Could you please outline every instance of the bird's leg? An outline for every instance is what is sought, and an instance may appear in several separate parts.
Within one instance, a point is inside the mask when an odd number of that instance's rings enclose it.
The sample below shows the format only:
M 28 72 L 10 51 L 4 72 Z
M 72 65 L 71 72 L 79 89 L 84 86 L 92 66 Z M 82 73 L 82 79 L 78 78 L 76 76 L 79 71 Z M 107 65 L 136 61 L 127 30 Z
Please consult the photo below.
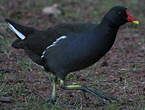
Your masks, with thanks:
M 95 88 L 85 86 L 81 85 L 65 85 L 65 84 L 64 80 L 60 80 L 60 84 L 61 88 L 68 90 L 80 90 L 90 93 L 103 99 L 110 100 L 108 101 L 115 100 L 119 100 L 115 97 L 111 96 L 111 95 L 104 92 Z
M 76 85 L 65 85 L 65 84 L 64 80 L 60 80 L 60 87 L 67 90 L 81 90 L 82 85 L 81 87 L 81 85 L 74 84 Z
M 52 91 L 51 98 L 47 101 L 50 103 L 55 103 L 56 101 L 56 87 L 57 77 L 55 76 L 51 76 L 52 87 Z
M 51 99 L 54 101 L 56 101 L 56 79 L 57 81 L 56 76 L 54 79 L 53 77 L 52 84 L 52 92 Z

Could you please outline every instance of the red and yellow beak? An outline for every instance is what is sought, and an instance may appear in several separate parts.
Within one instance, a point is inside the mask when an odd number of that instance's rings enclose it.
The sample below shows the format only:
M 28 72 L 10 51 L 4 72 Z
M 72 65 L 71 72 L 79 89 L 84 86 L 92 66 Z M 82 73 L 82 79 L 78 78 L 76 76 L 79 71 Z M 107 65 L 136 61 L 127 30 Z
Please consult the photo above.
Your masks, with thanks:
M 131 22 L 135 24 L 139 24 L 139 22 L 136 18 L 135 19 L 129 11 L 126 11 L 126 12 L 128 16 L 128 19 L 127 17 L 128 22 Z

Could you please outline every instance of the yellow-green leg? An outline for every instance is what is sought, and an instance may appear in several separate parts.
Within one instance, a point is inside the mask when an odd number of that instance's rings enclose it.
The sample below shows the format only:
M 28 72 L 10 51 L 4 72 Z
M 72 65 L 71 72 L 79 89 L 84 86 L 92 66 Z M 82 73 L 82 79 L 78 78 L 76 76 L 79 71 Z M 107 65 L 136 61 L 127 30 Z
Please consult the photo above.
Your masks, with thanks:
M 51 80 L 52 90 L 51 96 L 49 100 L 47 100 L 47 103 L 53 103 L 53 105 L 56 101 L 56 86 L 57 80 L 56 76 L 52 75 L 50 76 Z
M 119 100 L 115 97 L 111 96 L 111 95 L 104 92 L 95 88 L 85 86 L 81 85 L 65 85 L 65 84 L 64 80 L 60 80 L 60 84 L 61 88 L 68 90 L 82 90 L 82 91 L 90 93 L 94 95 L 103 99 L 110 100 L 108 101 L 115 100 Z
M 74 84 L 76 85 L 65 85 L 65 84 L 64 80 L 60 80 L 60 87 L 64 89 L 71 90 L 81 90 L 82 85 L 81 87 L 81 85 Z
M 52 83 L 52 90 L 51 99 L 54 103 L 56 100 L 56 78 L 53 78 Z

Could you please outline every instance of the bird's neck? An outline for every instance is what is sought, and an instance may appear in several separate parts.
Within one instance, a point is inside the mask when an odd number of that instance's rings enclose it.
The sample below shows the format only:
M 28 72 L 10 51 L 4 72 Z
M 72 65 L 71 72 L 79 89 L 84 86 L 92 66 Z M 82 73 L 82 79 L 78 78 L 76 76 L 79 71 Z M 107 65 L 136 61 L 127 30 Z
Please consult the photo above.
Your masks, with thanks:
M 101 27 L 104 31 L 104 34 L 108 34 L 104 36 L 108 36 L 106 37 L 111 36 L 113 40 L 114 39 L 115 39 L 117 33 L 120 26 L 119 26 L 107 21 L 108 20 L 103 20 L 100 24 L 100 29 Z
M 120 26 L 116 24 L 113 23 L 113 21 L 112 23 L 110 19 L 108 22 L 108 20 L 104 18 L 100 24 L 103 26 L 108 27 L 114 30 L 118 30 Z
M 118 27 L 111 24 L 107 22 L 102 22 L 99 26 L 99 31 L 101 32 L 101 36 L 100 40 L 101 38 L 100 42 L 104 45 L 101 46 L 104 47 L 102 54 L 103 52 L 105 54 L 108 50 L 109 52 L 109 50 L 112 46 L 113 45 L 118 31 L 119 27 L 118 25 Z M 102 32 L 103 29 L 103 34 Z

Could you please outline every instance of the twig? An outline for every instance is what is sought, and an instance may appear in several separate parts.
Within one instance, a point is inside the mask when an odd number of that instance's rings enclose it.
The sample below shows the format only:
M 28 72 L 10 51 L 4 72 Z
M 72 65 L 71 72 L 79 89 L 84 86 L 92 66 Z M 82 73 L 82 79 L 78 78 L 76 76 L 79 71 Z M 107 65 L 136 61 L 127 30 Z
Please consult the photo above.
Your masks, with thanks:
M 9 97 L 1 97 L 0 100 L 0 102 L 5 103 L 12 103 L 16 101 L 12 98 L 10 97 Z

